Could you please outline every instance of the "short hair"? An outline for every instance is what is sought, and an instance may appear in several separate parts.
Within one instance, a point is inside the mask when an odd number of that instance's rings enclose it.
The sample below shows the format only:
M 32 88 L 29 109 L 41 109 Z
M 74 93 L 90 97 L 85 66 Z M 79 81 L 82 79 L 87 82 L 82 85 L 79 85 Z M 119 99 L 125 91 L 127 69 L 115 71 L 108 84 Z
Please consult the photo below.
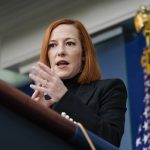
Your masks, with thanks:
M 60 19 L 55 21 L 49 25 L 45 33 L 43 40 L 41 54 L 41 62 L 42 62 L 48 66 L 50 66 L 48 55 L 49 43 L 50 38 L 53 30 L 58 26 L 62 24 L 65 24 L 72 25 L 77 28 L 81 42 L 82 47 L 83 51 L 83 54 L 85 58 L 84 62 L 82 65 L 82 70 L 80 75 L 78 81 L 80 84 L 89 83 L 96 80 L 100 80 L 102 78 L 98 62 L 96 56 L 96 51 L 91 39 L 87 31 L 82 23 L 76 20 L 75 20 L 64 18 L 65 19 Z

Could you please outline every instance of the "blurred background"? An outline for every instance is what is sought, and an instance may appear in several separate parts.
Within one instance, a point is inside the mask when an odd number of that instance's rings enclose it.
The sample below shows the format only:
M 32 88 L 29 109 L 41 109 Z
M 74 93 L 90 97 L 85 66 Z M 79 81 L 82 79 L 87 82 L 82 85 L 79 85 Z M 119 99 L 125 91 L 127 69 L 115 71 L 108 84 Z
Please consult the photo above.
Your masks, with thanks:
M 5 81 L 15 87 L 30 95 L 34 92 L 29 87 L 30 79 L 28 78 L 28 74 L 32 65 L 39 61 L 42 40 L 45 30 L 50 23 L 55 20 L 61 18 L 71 18 L 80 20 L 85 26 L 90 34 L 96 49 L 97 55 L 104 79 L 107 78 L 119 78 L 124 81 L 128 90 L 128 96 L 126 118 L 125 131 L 121 145 L 120 150 L 135 150 L 139 144 L 137 140 L 139 137 L 140 118 L 143 113 L 145 106 L 143 102 L 144 96 L 144 76 L 143 69 L 141 65 L 141 57 L 146 44 L 145 39 L 142 33 L 137 33 L 134 26 L 134 17 L 141 5 L 150 6 L 150 0 L 108 0 L 110 1 L 102 0 L 73 0 L 75 1 L 67 0 L 35 0 L 37 1 L 29 0 L 22 1 L 20 0 L 0 0 L 0 79 Z

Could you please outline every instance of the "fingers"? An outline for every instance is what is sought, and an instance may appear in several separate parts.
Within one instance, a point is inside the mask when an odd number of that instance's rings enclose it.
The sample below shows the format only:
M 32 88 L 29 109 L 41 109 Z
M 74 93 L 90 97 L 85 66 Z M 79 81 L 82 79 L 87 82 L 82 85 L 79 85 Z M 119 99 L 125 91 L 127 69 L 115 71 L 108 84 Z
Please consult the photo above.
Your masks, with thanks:
M 38 62 L 39 67 L 43 69 L 46 73 L 50 74 L 54 74 L 53 73 L 51 69 L 54 69 L 52 68 L 50 69 L 49 67 L 44 64 L 40 62 Z
M 56 102 L 52 99 L 46 100 L 43 99 L 42 101 L 40 97 L 35 97 L 33 100 L 46 107 L 49 107 L 55 103 Z
M 45 105 L 43 106 L 49 107 L 56 102 L 57 101 L 55 101 L 52 99 L 47 100 L 43 99 L 42 98 L 44 94 L 37 90 L 36 89 L 31 98 L 31 99 L 41 104 L 41 105 Z
M 35 91 L 32 95 L 31 99 L 33 99 L 37 97 L 39 93 L 36 89 Z
M 49 74 L 41 68 L 36 66 L 33 66 L 32 68 L 32 72 L 33 71 L 37 74 L 39 74 L 37 75 L 44 79 L 48 79 L 49 78 Z M 29 73 L 32 74 L 34 73 Z
M 40 99 L 40 97 L 37 97 L 32 100 L 36 101 L 39 101 Z
M 42 92 L 43 93 L 47 93 L 47 89 L 44 87 L 38 85 L 30 84 L 30 87 L 36 91 Z M 35 95 L 36 95 L 36 94 L 35 93 Z
M 34 90 L 36 91 L 32 94 L 31 98 L 32 100 L 37 101 L 42 100 L 42 98 L 44 94 L 41 92 L 37 90 Z
M 36 84 L 36 87 L 39 87 L 37 88 L 41 87 L 40 85 L 46 86 L 44 85 L 48 83 L 45 82 L 47 81 L 42 78 L 40 78 L 40 77 L 30 73 L 29 76 L 29 77 L 37 83 L 39 84 Z M 31 86 L 31 88 L 32 88 L 32 87 Z M 34 90 L 34 87 L 33 88 Z M 38 90 L 39 89 L 37 89 L 37 90 Z
M 52 81 L 55 79 L 53 78 L 57 78 L 58 80 L 58 76 L 54 73 L 54 69 L 53 68 L 49 68 L 49 67 L 42 63 L 38 62 L 38 68 L 37 66 L 33 66 L 31 71 L 29 75 L 30 78 L 36 82 L 38 82 L 42 84 L 43 85 L 45 81 L 43 81 L 45 80 Z M 40 80 L 43 79 L 44 79 L 44 80 Z
M 47 88 L 51 85 L 51 81 L 52 82 L 54 78 L 53 78 L 55 75 L 53 69 L 54 68 L 50 68 L 44 64 L 39 62 L 38 65 L 39 66 L 33 66 L 30 74 L 29 75 L 30 78 L 36 82 L 36 84 L 30 84 L 30 86 L 34 91 L 35 89 L 35 91 L 32 96 L 31 99 L 32 99 L 45 106 L 48 107 L 55 103 L 56 101 L 53 99 L 45 100 L 44 95 L 44 93 L 48 93 L 50 90 Z M 50 81 L 50 82 L 47 81 L 51 80 Z
M 41 92 L 37 90 L 35 90 L 31 97 L 31 99 L 36 100 L 40 100 L 40 99 L 44 94 Z
M 46 93 L 51 96 L 50 97 L 56 101 L 60 100 L 60 99 L 64 94 L 67 90 L 67 89 L 59 77 L 55 74 L 54 69 L 55 68 L 50 68 L 44 64 L 39 62 L 38 65 L 40 67 L 38 67 L 33 66 L 32 68 L 34 72 L 35 70 L 35 74 L 31 73 L 30 72 L 29 77 L 37 83 L 36 85 L 32 84 L 29 86 L 36 91 L 43 92 L 41 93 Z M 38 95 L 38 92 L 35 92 L 32 97 L 35 99 L 39 100 L 40 98 L 37 97 L 42 97 Z

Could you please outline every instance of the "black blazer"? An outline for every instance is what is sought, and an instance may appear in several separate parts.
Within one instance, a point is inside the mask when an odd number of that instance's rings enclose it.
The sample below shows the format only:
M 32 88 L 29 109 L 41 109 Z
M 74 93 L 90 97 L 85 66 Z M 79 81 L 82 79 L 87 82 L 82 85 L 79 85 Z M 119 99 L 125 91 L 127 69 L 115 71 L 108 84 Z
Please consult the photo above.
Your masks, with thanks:
M 122 135 L 123 135 L 124 129 L 125 118 L 126 106 L 126 102 L 127 94 L 125 86 L 123 82 L 119 79 L 106 79 L 108 80 L 103 80 L 95 81 L 91 83 L 82 85 L 77 83 L 76 80 L 70 82 L 70 81 L 66 84 L 67 86 L 69 90 L 68 91 L 62 98 L 59 102 L 54 105 L 53 109 L 60 113 L 65 112 L 75 121 L 82 123 L 84 127 L 101 137 L 113 144 L 119 147 Z

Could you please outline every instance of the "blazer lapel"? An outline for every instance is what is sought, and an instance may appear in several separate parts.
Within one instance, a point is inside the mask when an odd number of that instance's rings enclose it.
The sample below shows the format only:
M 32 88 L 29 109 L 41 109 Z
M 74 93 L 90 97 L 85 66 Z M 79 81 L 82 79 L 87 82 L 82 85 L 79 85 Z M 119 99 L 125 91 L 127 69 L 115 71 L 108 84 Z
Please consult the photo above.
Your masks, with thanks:
M 96 88 L 94 85 L 95 84 L 84 84 L 86 85 L 81 85 L 78 90 L 76 94 L 80 96 L 81 97 L 81 101 L 85 104 L 87 104 L 95 92 Z

